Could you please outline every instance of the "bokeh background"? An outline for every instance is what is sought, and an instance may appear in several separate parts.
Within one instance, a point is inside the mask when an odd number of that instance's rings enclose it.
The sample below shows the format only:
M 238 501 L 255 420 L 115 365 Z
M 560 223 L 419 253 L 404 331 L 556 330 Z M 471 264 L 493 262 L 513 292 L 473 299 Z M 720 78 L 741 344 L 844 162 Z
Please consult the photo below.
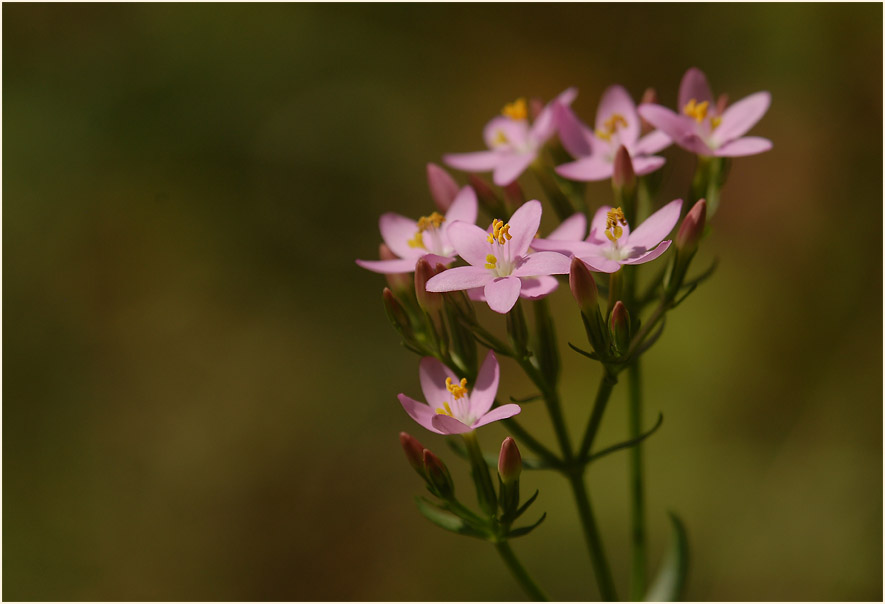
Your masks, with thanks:
M 733 100 L 766 88 L 774 104 L 753 132 L 775 141 L 771 153 L 736 160 L 701 263 L 720 258 L 719 273 L 671 316 L 665 335 L 645 360 L 647 422 L 663 411 L 665 425 L 646 445 L 652 570 L 667 546 L 669 509 L 686 520 L 693 552 L 687 598 L 703 600 L 878 600 L 882 599 L 882 5 L 699 5 L 8 5 L 3 10 L 3 598 L 18 600 L 509 600 L 523 597 L 488 544 L 445 533 L 421 518 L 411 500 L 424 489 L 405 461 L 396 434 L 407 429 L 446 458 L 466 490 L 466 468 L 439 438 L 414 425 L 394 399 L 398 391 L 419 395 L 416 358 L 400 346 L 382 311 L 382 277 L 357 269 L 352 260 L 377 254 L 377 216 L 388 210 L 418 217 L 431 207 L 423 170 L 445 152 L 481 149 L 481 127 L 507 100 L 526 95 L 550 98 L 571 84 L 581 89 L 575 110 L 591 121 L 600 93 L 611 83 L 623 83 L 637 98 L 648 85 L 673 106 L 680 77 L 692 64 L 706 70 L 715 92 L 729 92 Z M 542 584 L 558 599 L 588 599 L 596 593 L 567 485 L 556 476 L 528 474 L 523 488 L 539 487 L 548 522 L 514 546 Z M 622 595 L 628 568 L 626 455 L 596 463 L 589 474 L 593 499 Z M 572 300 L 563 288 L 550 300 L 560 320 L 567 415 L 576 432 L 584 424 L 598 373 L 565 348 L 565 340 L 583 341 Z M 683 195 L 692 171 L 692 157 L 671 148 L 660 201 Z M 624 398 L 619 390 L 610 406 L 599 442 L 619 441 L 625 432 Z M 504 393 L 522 396 L 530 390 L 513 366 L 504 364 Z M 523 418 L 549 436 L 542 410 L 529 406 Z M 493 425 L 480 436 L 491 451 L 506 433 Z M 594 205 L 610 200 L 605 184 L 589 189 Z

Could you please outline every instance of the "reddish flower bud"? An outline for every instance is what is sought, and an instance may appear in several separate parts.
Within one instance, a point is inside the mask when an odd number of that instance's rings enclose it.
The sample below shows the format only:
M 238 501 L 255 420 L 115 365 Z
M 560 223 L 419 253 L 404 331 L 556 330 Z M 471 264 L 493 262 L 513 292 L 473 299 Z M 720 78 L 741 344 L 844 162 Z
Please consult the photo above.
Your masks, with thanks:
M 612 310 L 610 321 L 610 328 L 616 348 L 622 353 L 626 353 L 629 348 L 630 336 L 630 322 L 629 313 L 626 307 L 621 301 L 617 301 Z
M 542 99 L 536 97 L 530 98 L 529 104 L 530 114 L 533 121 L 536 120 L 543 110 L 545 105 Z
M 397 273 L 393 274 L 384 274 L 389 287 L 398 293 L 403 293 L 408 291 L 412 286 L 412 276 L 407 273 Z M 379 244 L 379 258 L 382 260 L 397 260 L 401 259 L 384 243 Z
M 572 257 L 569 275 L 569 285 L 573 296 L 584 314 L 591 315 L 598 307 L 598 289 L 595 280 L 586 264 L 577 257 Z
M 679 229 L 675 242 L 676 248 L 680 253 L 691 254 L 697 249 L 698 243 L 705 229 L 706 213 L 706 203 L 704 199 L 700 199 L 692 208 L 685 217 Z
M 505 202 L 508 206 L 508 210 L 514 210 L 525 203 L 526 199 L 521 187 L 515 179 L 513 182 L 502 187 L 504 194 Z
M 439 271 L 431 266 L 425 258 L 420 258 L 416 264 L 414 279 L 415 292 L 417 300 L 422 309 L 429 313 L 433 313 L 441 310 L 443 303 L 443 298 L 441 293 L 435 292 L 428 292 L 426 289 L 426 284 L 429 279 L 436 275 Z
M 658 100 L 656 92 L 654 88 L 647 88 L 641 97 L 640 104 L 657 104 Z M 643 135 L 655 129 L 655 127 L 640 116 L 641 134 Z
M 515 441 L 510 437 L 506 437 L 502 444 L 499 456 L 498 465 L 498 472 L 503 484 L 508 485 L 518 480 L 522 469 L 522 463 L 521 456 Z
M 422 444 L 409 434 L 402 431 L 399 435 L 400 442 L 409 463 L 423 478 L 425 475 L 423 457 L 424 448 Z
M 716 109 L 716 115 L 720 117 L 725 110 L 727 106 L 729 98 L 727 94 L 723 93 L 717 98 Z
M 450 498 L 454 493 L 454 485 L 448 470 L 442 461 L 428 449 L 424 449 L 423 454 L 423 461 L 424 467 L 428 481 L 443 499 Z
M 636 177 L 631 158 L 627 149 L 622 144 L 618 149 L 615 156 L 613 170 L 613 183 L 615 187 L 622 188 L 632 188 L 635 184 Z
M 477 195 L 478 200 L 488 206 L 494 206 L 500 203 L 493 189 L 483 180 L 474 174 L 468 174 L 468 183 L 473 188 Z
M 433 163 L 427 163 L 427 174 L 428 184 L 432 198 L 441 212 L 446 212 L 452 203 L 458 193 L 459 189 L 458 185 L 448 172 L 439 166 Z
M 389 319 L 394 326 L 404 337 L 408 338 L 412 336 L 411 323 L 406 312 L 396 298 L 389 288 L 384 288 L 383 293 L 383 298 L 385 309 Z

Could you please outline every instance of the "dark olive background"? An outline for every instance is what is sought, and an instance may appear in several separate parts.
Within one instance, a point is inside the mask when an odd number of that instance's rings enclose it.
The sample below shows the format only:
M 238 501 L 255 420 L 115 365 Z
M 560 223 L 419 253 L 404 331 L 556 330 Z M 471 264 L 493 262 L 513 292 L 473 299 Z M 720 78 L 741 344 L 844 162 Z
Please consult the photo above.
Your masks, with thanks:
M 693 549 L 688 599 L 880 600 L 882 596 L 882 5 L 573 5 L 99 5 L 5 4 L 3 8 L 3 353 L 3 598 L 19 600 L 399 600 L 520 599 L 522 595 L 489 545 L 442 532 L 419 516 L 411 499 L 423 489 L 402 456 L 396 434 L 407 429 L 446 459 L 467 495 L 466 469 L 438 437 L 413 424 L 394 399 L 398 391 L 418 395 L 417 359 L 402 347 L 384 317 L 380 297 L 383 279 L 353 265 L 377 254 L 377 217 L 386 210 L 417 216 L 431 209 L 423 168 L 446 152 L 478 150 L 482 126 L 505 102 L 526 94 L 549 98 L 572 84 L 581 90 L 574 108 L 590 121 L 603 88 L 621 82 L 637 97 L 650 85 L 673 106 L 680 77 L 693 64 L 706 71 L 714 88 L 735 100 L 758 90 L 771 90 L 774 104 L 753 132 L 775 141 L 772 152 L 735 161 L 701 264 L 720 258 L 719 273 L 673 314 L 662 339 L 645 361 L 648 422 L 661 410 L 666 422 L 646 447 L 652 566 L 656 566 L 668 540 L 667 510 L 677 511 L 687 524 Z M 548 521 L 514 547 L 555 599 L 587 599 L 596 593 L 567 486 L 557 476 L 525 474 L 524 489 L 542 489 L 535 511 L 548 511 Z M 623 595 L 628 567 L 626 456 L 600 461 L 588 474 L 602 532 Z M 565 348 L 565 340 L 583 341 L 573 302 L 564 287 L 553 295 L 565 364 L 565 410 L 576 434 L 585 421 L 598 372 Z M 692 170 L 692 158 L 672 148 L 659 203 L 683 194 Z M 625 434 L 623 391 L 612 400 L 599 442 L 614 442 Z M 521 396 L 531 390 L 514 366 L 504 363 L 502 394 Z M 527 405 L 523 418 L 545 438 L 551 434 L 541 409 Z M 492 451 L 506 433 L 496 425 L 479 434 Z M 605 183 L 590 188 L 594 205 L 610 201 Z M 486 312 L 483 316 L 498 330 L 503 320 Z

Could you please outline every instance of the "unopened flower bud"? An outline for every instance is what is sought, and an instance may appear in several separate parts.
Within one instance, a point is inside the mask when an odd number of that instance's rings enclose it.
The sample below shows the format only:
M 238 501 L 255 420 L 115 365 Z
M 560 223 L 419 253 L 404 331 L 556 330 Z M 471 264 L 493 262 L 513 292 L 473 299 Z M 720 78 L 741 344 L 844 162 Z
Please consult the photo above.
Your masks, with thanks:
M 510 437 L 506 437 L 502 444 L 499 456 L 498 465 L 498 472 L 503 484 L 508 485 L 519 479 L 522 469 L 522 463 L 521 456 L 515 441 Z
M 641 97 L 640 104 L 657 104 L 658 100 L 656 92 L 654 88 L 647 88 Z M 640 116 L 641 134 L 645 134 L 655 129 L 655 127 Z
M 413 279 L 409 273 L 391 273 L 385 275 L 386 280 L 390 288 L 398 293 L 403 293 L 409 290 L 412 286 Z M 401 259 L 384 243 L 379 244 L 379 258 L 382 260 L 397 260 Z
M 630 320 L 628 311 L 626 307 L 621 301 L 617 301 L 612 310 L 610 321 L 610 328 L 616 348 L 622 353 L 626 353 L 629 348 L 630 338 Z
M 468 183 L 473 189 L 481 206 L 490 214 L 494 216 L 509 214 L 506 209 L 504 204 L 490 185 L 478 176 L 473 174 L 468 174 Z
M 716 115 L 720 117 L 725 110 L 727 106 L 729 98 L 727 94 L 723 93 L 717 98 L 716 107 Z
M 633 166 L 628 150 L 622 144 L 618 149 L 615 156 L 613 170 L 613 185 L 620 189 L 632 188 L 635 184 L 636 175 Z
M 422 477 L 425 477 L 423 456 L 424 448 L 422 444 L 409 434 L 402 431 L 399 435 L 400 442 L 409 463 Z
M 415 292 L 418 303 L 423 310 L 428 313 L 433 313 L 441 310 L 443 303 L 442 293 L 426 291 L 426 285 L 427 281 L 439 272 L 434 268 L 430 264 L 425 258 L 420 258 L 416 264 L 414 279 Z
M 384 288 L 383 293 L 383 299 L 386 312 L 389 320 L 402 335 L 407 338 L 412 336 L 411 323 L 406 312 L 389 288 Z
M 505 202 L 508 207 L 509 213 L 521 206 L 525 203 L 526 199 L 521 187 L 515 179 L 513 182 L 502 187 L 504 194 Z
M 542 99 L 536 97 L 530 98 L 529 105 L 530 113 L 532 121 L 536 120 L 543 110 L 544 108 L 544 103 Z
M 448 172 L 439 166 L 433 163 L 427 163 L 427 175 L 428 183 L 432 198 L 441 212 L 446 212 L 452 203 L 458 193 L 459 189 L 458 185 Z
M 450 498 L 454 493 L 454 485 L 449 472 L 444 463 L 428 449 L 424 449 L 423 454 L 423 462 L 428 482 L 434 488 L 441 498 L 446 499 Z
M 706 213 L 706 201 L 701 198 L 692 208 L 684 218 L 675 240 L 676 249 L 682 254 L 692 254 L 697 249 L 698 243 L 705 229 Z
M 569 285 L 573 296 L 577 302 L 582 312 L 589 315 L 594 312 L 598 307 L 598 289 L 595 280 L 586 264 L 577 257 L 572 257 L 569 275 Z

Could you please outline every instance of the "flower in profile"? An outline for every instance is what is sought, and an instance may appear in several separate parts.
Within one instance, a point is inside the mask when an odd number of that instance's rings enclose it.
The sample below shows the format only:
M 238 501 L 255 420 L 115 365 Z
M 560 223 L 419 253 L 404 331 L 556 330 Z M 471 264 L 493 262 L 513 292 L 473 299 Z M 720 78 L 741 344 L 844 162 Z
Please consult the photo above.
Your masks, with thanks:
M 506 186 L 515 181 L 536 158 L 539 151 L 556 130 L 553 114 L 557 105 L 569 105 L 577 95 L 576 89 L 570 87 L 542 109 L 533 123 L 529 124 L 529 105 L 523 97 L 504 107 L 501 115 L 494 118 L 485 125 L 483 136 L 489 150 L 469 153 L 448 154 L 443 157 L 444 162 L 450 167 L 469 172 L 482 172 L 493 171 L 493 182 L 499 186 Z
M 472 187 L 465 186 L 459 192 L 444 215 L 434 212 L 415 221 L 395 213 L 384 213 L 379 220 L 379 228 L 384 242 L 396 258 L 373 261 L 367 260 L 356 260 L 358 265 L 371 271 L 379 273 L 409 273 L 414 271 L 417 261 L 425 257 L 431 265 L 442 264 L 447 265 L 454 261 L 455 252 L 447 233 L 450 226 L 457 220 L 472 224 L 477 220 L 477 199 Z
M 517 404 L 506 404 L 492 409 L 497 392 L 500 374 L 499 364 L 493 352 L 489 351 L 479 371 L 474 387 L 469 390 L 466 378 L 459 379 L 453 371 L 435 358 L 425 357 L 421 360 L 419 371 L 421 385 L 427 404 L 417 401 L 401 393 L 398 398 L 404 409 L 416 422 L 432 432 L 448 435 L 466 433 L 492 422 L 508 418 L 520 413 L 521 409 Z
M 679 114 L 657 104 L 641 104 L 638 111 L 643 118 L 670 136 L 674 142 L 685 149 L 702 156 L 734 157 L 757 154 L 772 149 L 772 142 L 765 138 L 744 136 L 765 114 L 770 104 L 771 98 L 769 92 L 758 92 L 726 107 L 726 97 L 720 97 L 719 103 L 715 101 L 705 75 L 698 68 L 690 68 L 683 77 L 680 85 L 678 102 Z
M 448 269 L 428 280 L 426 287 L 427 291 L 438 292 L 483 288 L 482 297 L 495 312 L 504 314 L 511 310 L 520 296 L 530 299 L 542 298 L 555 290 L 558 284 L 555 278 L 549 275 L 569 273 L 569 258 L 559 253 L 547 251 L 527 253 L 540 224 L 542 209 L 540 201 L 531 200 L 516 210 L 508 223 L 495 219 L 487 232 L 468 222 L 454 222 L 449 228 L 448 234 L 457 253 L 471 265 Z
M 534 249 L 555 251 L 576 256 L 596 272 L 614 273 L 624 264 L 632 265 L 645 263 L 655 259 L 665 252 L 671 244 L 670 240 L 663 241 L 678 222 L 683 201 L 679 198 L 669 203 L 652 215 L 631 232 L 621 208 L 601 207 L 593 217 L 589 236 L 582 242 L 583 228 L 578 238 L 571 240 L 564 239 L 558 229 L 546 239 L 536 239 L 531 243 Z M 573 236 L 581 221 L 573 217 L 563 222 L 559 229 L 565 227 Z
M 566 178 L 579 181 L 597 181 L 612 178 L 616 155 L 620 146 L 625 147 L 631 158 L 636 175 L 644 175 L 660 168 L 665 162 L 664 158 L 652 155 L 672 144 L 670 138 L 658 129 L 640 137 L 642 125 L 634 103 L 626 89 L 615 84 L 605 90 L 599 104 L 596 116 L 595 129 L 591 130 L 578 119 L 570 107 L 560 104 L 554 107 L 554 115 L 562 145 L 578 160 L 557 166 L 556 172 Z

